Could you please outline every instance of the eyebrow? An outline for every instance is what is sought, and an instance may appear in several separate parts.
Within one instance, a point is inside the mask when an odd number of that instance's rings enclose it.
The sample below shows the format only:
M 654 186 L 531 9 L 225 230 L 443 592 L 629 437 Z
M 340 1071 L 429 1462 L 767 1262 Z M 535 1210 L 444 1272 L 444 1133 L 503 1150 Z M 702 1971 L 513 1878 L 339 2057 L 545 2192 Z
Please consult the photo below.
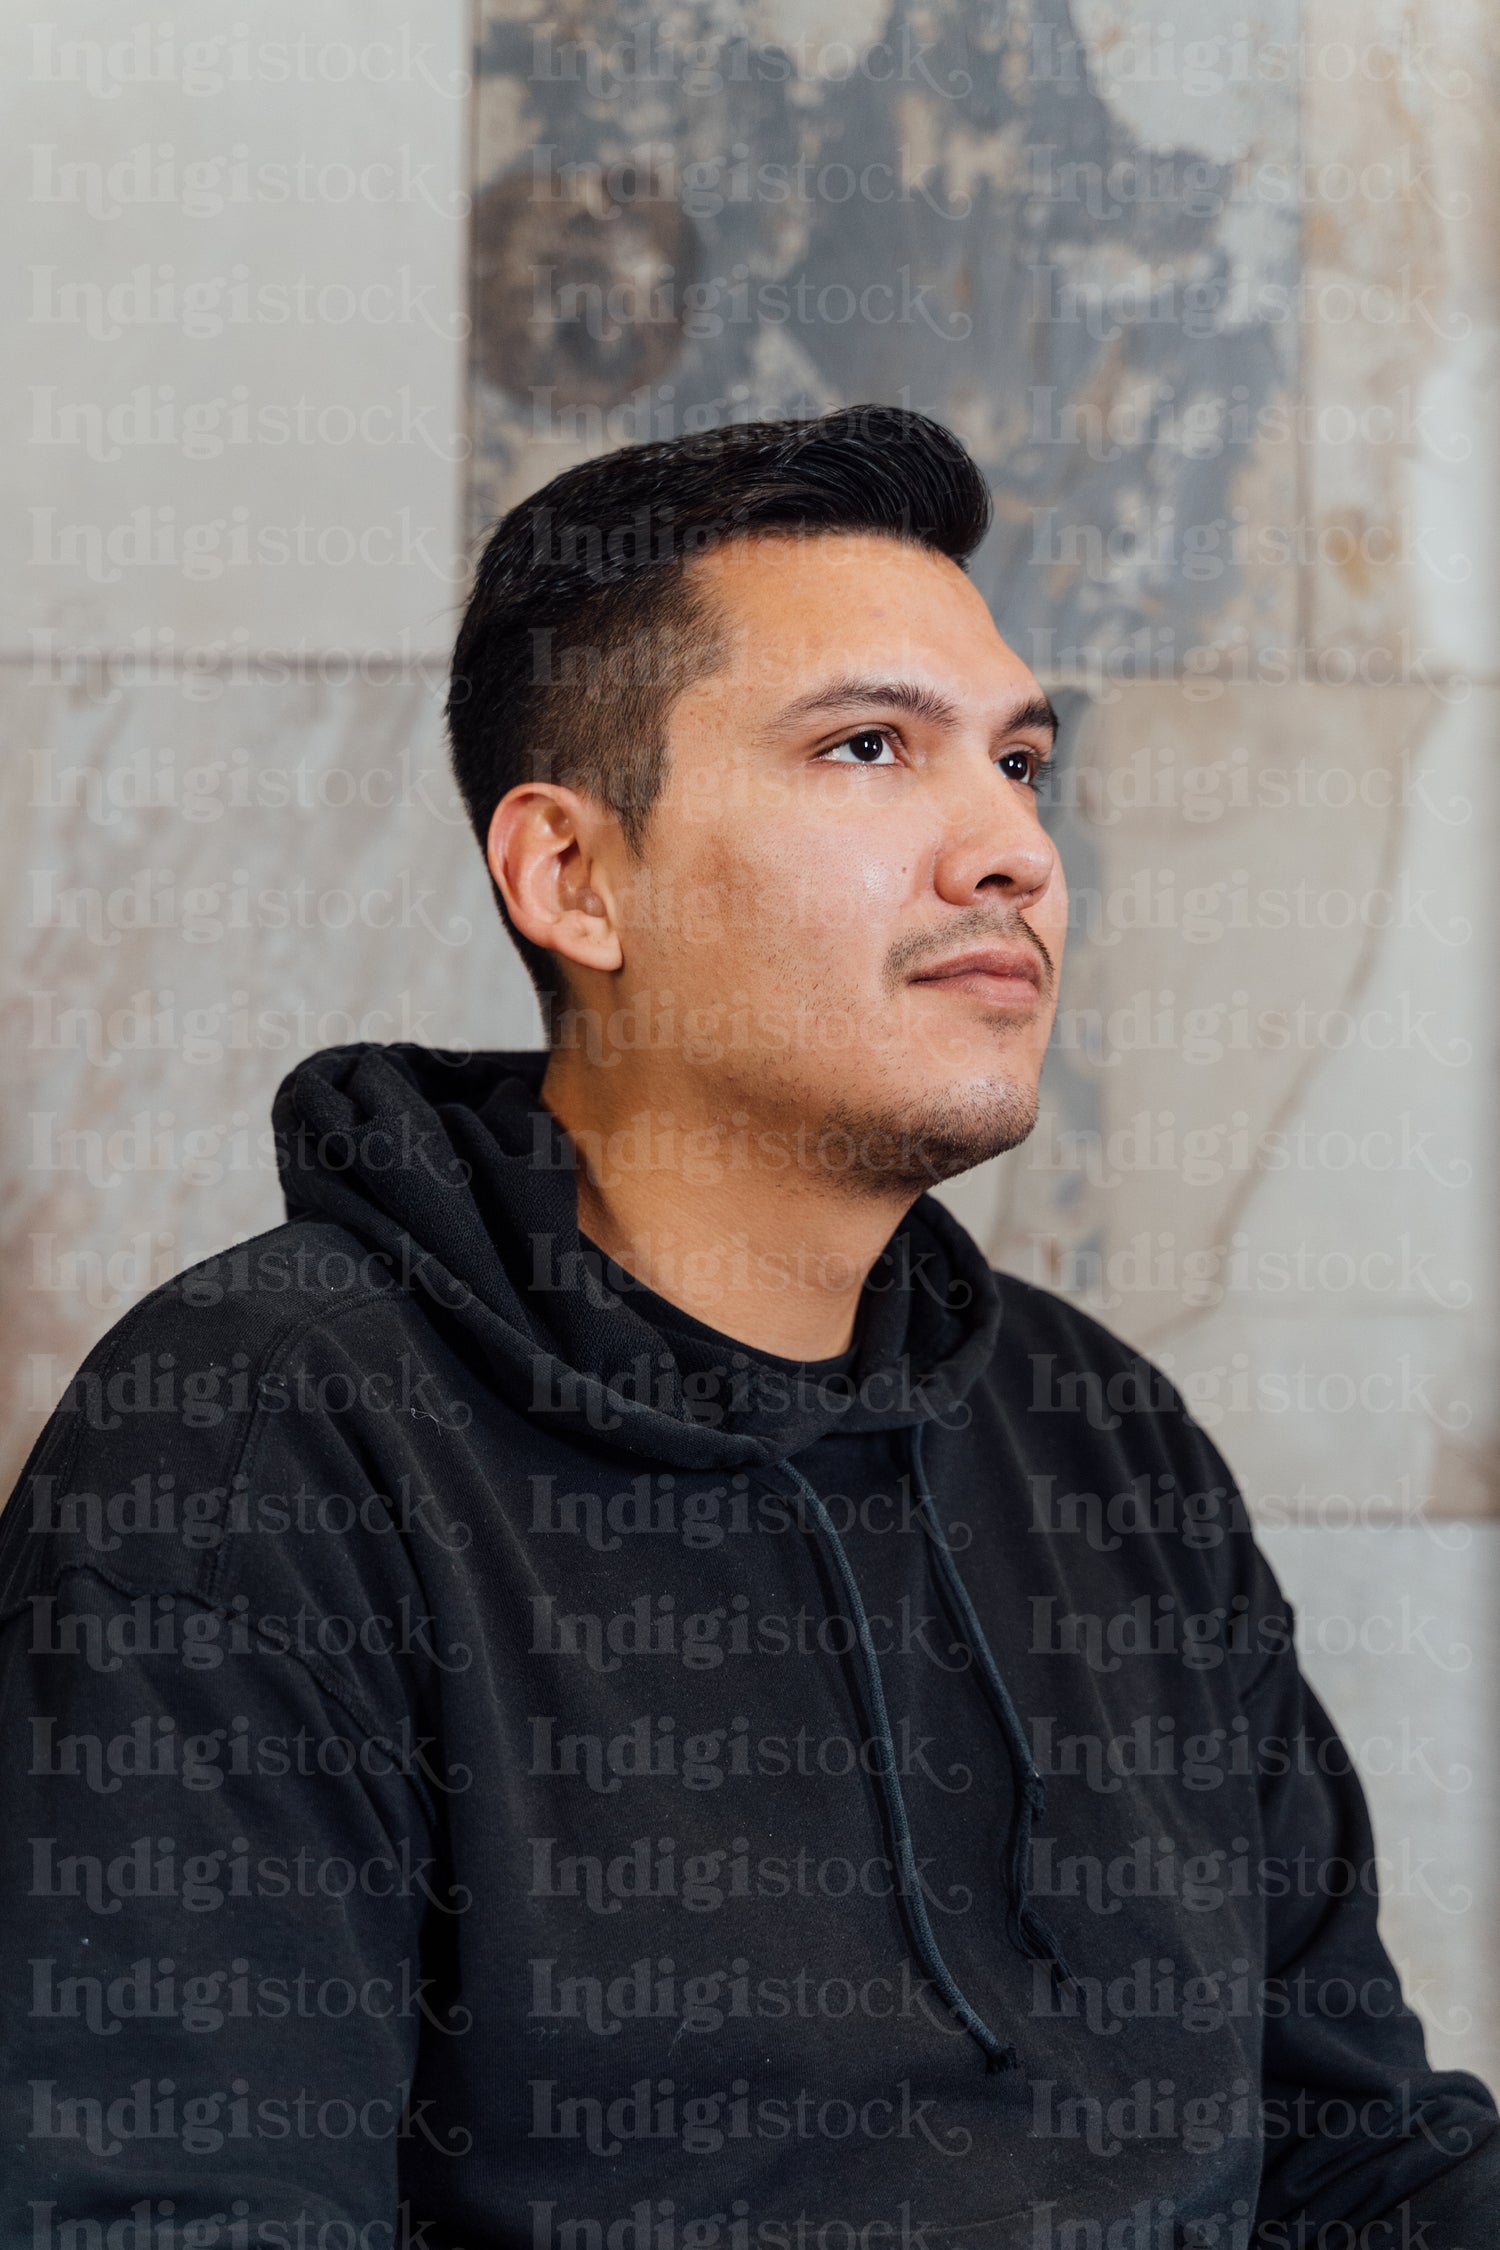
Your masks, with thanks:
M 950 729 L 958 724 L 961 716 L 956 704 L 937 690 L 919 681 L 846 678 L 835 681 L 788 704 L 767 724 L 766 733 L 779 732 L 789 724 L 817 714 L 862 706 L 881 705 Z M 995 733 L 1006 734 L 1031 730 L 1045 732 L 1054 742 L 1061 722 L 1048 696 L 1039 693 L 1019 702 L 996 724 Z

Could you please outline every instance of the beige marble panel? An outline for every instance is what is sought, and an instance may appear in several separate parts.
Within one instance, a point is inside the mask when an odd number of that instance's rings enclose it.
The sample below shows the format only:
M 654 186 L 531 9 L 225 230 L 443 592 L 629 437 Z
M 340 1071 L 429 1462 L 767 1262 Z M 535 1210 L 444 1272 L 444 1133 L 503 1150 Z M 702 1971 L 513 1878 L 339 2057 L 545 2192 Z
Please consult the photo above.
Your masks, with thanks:
M 1185 1301 L 1218 1302 L 1230 1277 L 1214 1274 L 1213 1253 L 1227 1253 L 1251 1199 L 1284 1169 L 1307 1178 L 1296 1148 L 1266 1136 L 1292 1129 L 1310 1088 L 1352 1047 L 1363 1055 L 1387 1037 L 1395 1091 L 1409 1082 L 1424 1039 L 1468 1056 L 1447 995 L 1422 994 L 1432 1021 L 1371 1023 L 1366 1005 L 1392 919 L 1425 911 L 1441 922 L 1455 912 L 1450 892 L 1412 904 L 1408 862 L 1424 789 L 1443 792 L 1436 821 L 1461 791 L 1422 759 L 1442 706 L 1423 691 L 1244 687 L 1203 698 L 1177 684 L 1129 689 L 1093 707 L 1076 730 L 1050 815 L 1068 871 L 1072 908 L 1058 1016 L 1036 1134 L 1005 1164 L 990 1240 L 1006 1262 L 1084 1294 L 1097 1278 L 1101 1312 L 1118 1313 L 1140 1342 L 1175 1322 Z M 1155 1252 L 1170 1235 L 1167 1291 L 1117 1277 L 1111 1261 L 1138 1247 L 1143 1231 Z M 1469 852 L 1476 846 L 1467 814 L 1450 831 Z
M 1495 752 L 1500 696 L 1299 686 L 1244 689 L 1200 701 L 1176 688 L 1137 689 L 1093 710 L 1073 749 L 1056 818 L 1076 908 L 1037 1132 L 1020 1150 L 943 1192 L 1000 1264 L 1070 1295 L 1164 1363 L 1224 1429 L 1226 1450 L 1252 1496 L 1279 1505 L 1349 1488 L 1407 1490 L 1410 1505 L 1462 1511 L 1500 1498 L 1500 1420 L 1489 1375 L 1500 1339 L 1495 1112 L 1500 1086 L 1500 1032 L 1492 997 L 1500 934 L 1491 864 L 1500 808 Z
M 279 1222 L 283 1214 L 269 1137 L 269 1103 L 284 1072 L 314 1048 L 364 1038 L 441 1045 L 534 1046 L 540 1031 L 531 989 L 495 912 L 481 857 L 444 767 L 441 667 L 380 686 L 254 681 L 186 694 L 181 681 L 88 690 L 30 685 L 24 667 L 0 666 L 0 727 L 8 754 L 0 775 L 0 888 L 9 901 L 2 980 L 9 1051 L 1 1321 L 6 1342 L 0 1484 L 7 1491 L 36 1427 L 92 1342 L 145 1290 L 199 1257 Z
M 1314 646 L 1368 667 L 1393 652 L 1408 675 L 1447 669 L 1493 677 L 1500 666 L 1496 621 L 1500 586 L 1490 525 L 1500 472 L 1500 247 L 1494 223 L 1498 162 L 1492 110 L 1497 38 L 1493 11 L 1472 0 L 1307 0 L 1303 10 L 1303 264 L 1301 301 L 1310 631 Z
M 1500 1781 L 1492 1748 L 1500 1699 L 1500 1526 L 1455 1523 L 1418 1527 L 1366 1523 L 1342 1528 L 1265 1530 L 1261 1542 L 1298 1614 L 1298 1641 L 1305 1671 L 1343 1733 L 1366 1785 L 1380 1863 L 1382 1933 L 1427 2031 L 1430 2053 L 1439 2067 L 1472 2069 L 1492 2085 L 1500 2084 Z
M 1495 1339 L 1491 1329 L 1463 1315 L 1336 1307 L 1326 1302 L 1314 1310 L 1282 1315 L 1220 1311 L 1192 1321 L 1154 1354 L 1224 1453 L 1256 1513 L 1271 1522 L 1339 1523 L 1352 1516 L 1399 1520 L 1441 1518 L 1496 1509 L 1497 1423 L 1494 1396 Z
M 461 586 L 458 521 L 465 462 L 464 407 L 468 9 L 458 0 L 327 0 L 314 12 L 280 0 L 235 12 L 198 0 L 155 12 L 75 0 L 65 9 L 8 10 L 0 27 L 0 165 L 12 228 L 23 227 L 24 257 L 7 261 L 3 301 L 8 380 L 19 409 L 4 451 L 8 536 L 0 546 L 0 648 L 30 650 L 34 633 L 70 647 L 416 653 L 448 647 Z

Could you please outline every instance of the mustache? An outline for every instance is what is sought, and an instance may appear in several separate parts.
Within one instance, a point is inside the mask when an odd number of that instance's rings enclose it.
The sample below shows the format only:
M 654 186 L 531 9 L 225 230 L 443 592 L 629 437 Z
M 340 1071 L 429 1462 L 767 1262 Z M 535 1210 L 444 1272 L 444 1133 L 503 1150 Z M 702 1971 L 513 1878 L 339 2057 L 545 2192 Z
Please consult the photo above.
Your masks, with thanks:
M 1056 966 L 1046 945 L 1017 913 L 999 923 L 983 913 L 959 917 L 941 931 L 915 932 L 894 942 L 885 960 L 884 981 L 892 992 L 915 971 L 969 949 L 991 945 L 1025 945 L 1038 956 L 1042 968 L 1041 995 L 1049 998 L 1056 985 Z

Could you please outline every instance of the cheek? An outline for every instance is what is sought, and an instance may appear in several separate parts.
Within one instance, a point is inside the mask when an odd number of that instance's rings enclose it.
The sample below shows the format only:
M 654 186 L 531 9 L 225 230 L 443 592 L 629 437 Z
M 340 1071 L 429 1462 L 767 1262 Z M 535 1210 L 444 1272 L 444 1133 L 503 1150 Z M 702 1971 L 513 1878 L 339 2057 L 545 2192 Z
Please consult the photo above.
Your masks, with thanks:
M 672 831 L 663 822 L 663 843 L 670 832 L 675 849 L 658 849 L 650 854 L 649 879 L 644 892 L 652 945 L 664 972 L 678 968 L 690 971 L 695 961 L 710 962 L 732 943 L 734 932 L 745 914 L 747 898 L 742 857 L 729 838 L 701 819 L 692 825 L 682 824 Z
M 899 923 L 904 887 L 888 869 L 864 855 L 834 846 L 796 869 L 778 904 L 778 920 L 786 934 L 786 943 L 807 949 L 810 967 L 815 962 L 825 968 L 836 958 L 851 968 L 883 954 L 892 929 Z
M 759 822 L 753 808 L 738 808 L 711 824 L 701 818 L 688 833 L 688 847 L 661 868 L 662 946 L 678 975 L 695 981 L 749 983 L 762 970 L 786 990 L 829 992 L 830 984 L 861 991 L 877 978 L 890 939 L 909 903 L 914 863 L 910 835 L 881 836 L 846 822 L 791 822 L 780 805 Z M 667 878 L 673 895 L 666 906 Z
M 733 834 L 704 839 L 683 872 L 678 919 L 686 942 L 722 946 L 747 961 L 769 958 L 780 963 L 799 950 L 866 926 L 880 887 L 866 858 L 852 849 L 849 840 L 791 828 L 785 822 L 756 832 L 746 823 Z
M 1065 875 L 1060 860 L 1056 864 L 1041 906 L 1028 918 L 1046 946 L 1056 966 L 1060 960 L 1068 931 L 1069 897 Z
M 913 868 L 909 844 L 887 849 L 866 849 L 850 871 L 851 885 L 856 883 L 864 906 L 868 909 L 887 909 L 894 913 L 910 899 Z
M 884 836 L 868 822 L 857 825 L 842 823 L 808 831 L 786 865 L 787 906 L 800 932 L 813 941 L 838 936 L 857 950 L 862 942 L 873 951 L 881 951 L 910 903 L 912 860 L 909 835 Z

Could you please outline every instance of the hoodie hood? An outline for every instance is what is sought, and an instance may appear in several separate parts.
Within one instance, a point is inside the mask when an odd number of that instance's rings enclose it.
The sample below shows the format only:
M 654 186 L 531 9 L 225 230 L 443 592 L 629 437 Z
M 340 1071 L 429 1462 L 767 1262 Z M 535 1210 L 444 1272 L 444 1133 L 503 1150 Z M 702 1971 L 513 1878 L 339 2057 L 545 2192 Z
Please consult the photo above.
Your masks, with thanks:
M 964 1399 L 993 1354 L 1001 1319 L 997 1280 L 966 1231 L 930 1196 L 917 1199 L 866 1280 L 848 1378 L 799 1380 L 775 1417 L 696 1395 L 666 1325 L 655 1326 L 606 1275 L 620 1272 L 579 1240 L 574 1145 L 539 1100 L 545 1052 L 448 1053 L 414 1046 L 362 1044 L 323 1050 L 284 1080 L 272 1111 L 288 1216 L 331 1219 L 364 1242 L 480 1347 L 497 1390 L 528 1416 L 583 1441 L 675 1470 L 760 1466 L 788 1479 L 840 1585 L 864 1673 L 863 1698 L 876 1761 L 872 1778 L 896 1852 L 898 1899 L 915 1955 L 994 2071 L 1014 2070 L 1019 2056 L 975 2008 L 951 1975 L 928 1917 L 874 1638 L 860 1585 L 822 1497 L 791 1458 L 825 1433 L 902 1429 L 935 1570 L 956 1627 L 969 1643 L 1016 1778 L 1016 1814 L 1009 1868 L 998 1872 L 1011 1944 L 1066 1983 L 1071 1974 L 1030 1897 L 1030 1836 L 1045 1793 L 1014 1707 L 943 1532 L 924 1465 L 923 1440 L 932 1423 L 959 1427 L 969 1418 Z
M 971 1237 L 932 1196 L 922 1195 L 895 1231 L 867 1281 L 851 1375 L 846 1381 L 797 1383 L 776 1422 L 695 1396 L 671 1339 L 630 1303 L 629 1287 L 611 1288 L 598 1255 L 583 1252 L 578 1229 L 575 1147 L 539 1098 L 546 1052 L 448 1052 L 407 1044 L 362 1043 L 322 1050 L 282 1081 L 272 1112 L 287 1215 L 331 1219 L 387 1258 L 394 1274 L 467 1332 L 483 1353 L 499 1393 L 527 1413 L 597 1446 L 673 1468 L 731 1468 L 784 1461 L 825 1433 L 960 1424 L 964 1398 L 993 1353 L 1001 1315 L 996 1280 Z

